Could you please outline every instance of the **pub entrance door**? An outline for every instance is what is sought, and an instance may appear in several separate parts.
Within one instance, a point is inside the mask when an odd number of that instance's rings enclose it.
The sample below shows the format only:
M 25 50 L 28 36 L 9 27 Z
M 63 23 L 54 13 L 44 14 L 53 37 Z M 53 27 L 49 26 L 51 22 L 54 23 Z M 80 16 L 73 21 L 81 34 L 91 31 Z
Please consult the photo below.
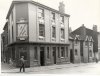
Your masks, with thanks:
M 56 47 L 53 47 L 53 59 L 55 65 L 56 63 Z

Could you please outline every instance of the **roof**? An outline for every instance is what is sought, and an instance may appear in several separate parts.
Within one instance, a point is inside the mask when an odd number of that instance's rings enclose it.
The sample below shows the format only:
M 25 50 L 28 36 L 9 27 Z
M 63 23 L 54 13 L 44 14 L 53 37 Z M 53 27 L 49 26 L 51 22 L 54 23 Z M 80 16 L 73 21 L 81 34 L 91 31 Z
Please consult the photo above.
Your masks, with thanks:
M 9 22 L 6 22 L 3 28 L 3 30 L 7 27 L 8 23 Z
M 93 33 L 94 31 L 85 27 L 84 25 L 81 26 L 72 32 L 71 32 L 70 36 L 75 39 L 77 37 L 79 40 L 84 40 L 84 41 L 87 41 L 88 40 L 88 41 L 93 41 Z M 86 39 L 88 39 L 86 40 Z
M 6 19 L 8 19 L 9 16 L 13 7 L 14 7 L 14 4 L 19 3 L 31 3 L 40 7 L 43 7 L 44 8 L 52 11 L 60 14 L 65 16 L 70 17 L 70 15 L 63 13 L 62 13 L 59 11 L 49 7 L 39 3 L 34 1 L 28 0 L 30 1 L 25 0 L 27 1 L 12 1 L 10 8 L 7 15 Z

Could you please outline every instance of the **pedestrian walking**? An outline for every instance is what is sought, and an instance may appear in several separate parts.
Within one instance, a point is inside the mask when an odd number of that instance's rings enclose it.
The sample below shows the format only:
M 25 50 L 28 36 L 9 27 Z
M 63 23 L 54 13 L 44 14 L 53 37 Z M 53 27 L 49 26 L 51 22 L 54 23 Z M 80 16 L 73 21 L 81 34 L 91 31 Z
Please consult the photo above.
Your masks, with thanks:
M 23 68 L 23 72 L 25 72 L 25 63 L 24 56 L 21 56 L 20 61 L 20 73 Z

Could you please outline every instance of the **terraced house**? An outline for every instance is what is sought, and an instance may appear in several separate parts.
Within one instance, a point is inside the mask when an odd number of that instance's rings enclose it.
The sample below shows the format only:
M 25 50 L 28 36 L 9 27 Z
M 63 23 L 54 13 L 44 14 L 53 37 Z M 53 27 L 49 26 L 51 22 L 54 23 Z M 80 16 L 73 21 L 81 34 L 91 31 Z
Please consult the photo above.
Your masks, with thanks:
M 8 34 L 8 40 L 6 52 L 10 52 L 6 54 L 8 55 L 4 55 L 6 59 L 7 63 L 10 57 L 11 59 L 12 57 L 14 64 L 14 66 L 19 66 L 19 58 L 22 56 L 24 56 L 27 61 L 26 65 L 27 67 L 36 66 L 42 66 L 54 64 L 59 64 L 66 63 L 70 62 L 69 51 L 69 35 L 68 31 L 69 27 L 69 19 L 70 15 L 66 14 L 65 15 L 64 8 L 65 6 L 62 1 L 59 5 L 59 11 L 51 8 L 42 4 L 35 2 L 31 0 L 14 0 L 11 5 L 6 18 L 7 20 L 7 24 L 4 26 L 7 26 Z

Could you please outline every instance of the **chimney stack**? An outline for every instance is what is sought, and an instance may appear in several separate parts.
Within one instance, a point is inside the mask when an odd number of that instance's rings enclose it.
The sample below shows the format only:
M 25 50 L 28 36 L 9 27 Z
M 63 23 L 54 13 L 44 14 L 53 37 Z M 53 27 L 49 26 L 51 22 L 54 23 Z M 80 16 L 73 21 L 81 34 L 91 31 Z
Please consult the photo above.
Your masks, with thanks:
M 97 32 L 97 25 L 93 25 L 93 31 Z
M 59 12 L 64 13 L 65 13 L 65 6 L 63 2 L 63 1 L 59 3 Z

